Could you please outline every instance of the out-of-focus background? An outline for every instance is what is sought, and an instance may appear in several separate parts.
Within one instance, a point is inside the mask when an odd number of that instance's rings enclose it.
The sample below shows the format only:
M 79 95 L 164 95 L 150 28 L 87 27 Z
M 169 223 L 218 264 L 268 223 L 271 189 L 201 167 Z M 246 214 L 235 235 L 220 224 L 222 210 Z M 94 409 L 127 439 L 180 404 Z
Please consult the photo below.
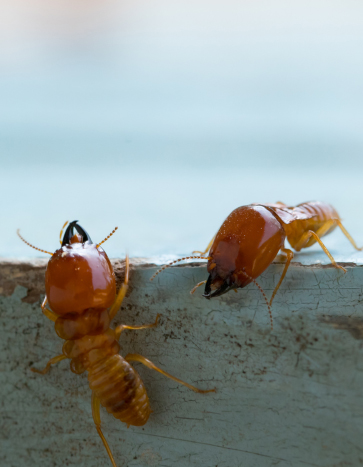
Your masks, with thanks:
M 51 251 L 57 248 L 59 231 L 64 221 L 78 219 L 95 241 L 101 241 L 117 224 L 120 229 L 104 247 L 111 256 L 148 256 L 182 254 L 205 246 L 231 210 L 244 203 L 281 201 L 292 204 L 314 199 L 324 200 L 334 204 L 358 243 L 363 243 L 362 177 L 363 161 L 363 5 L 357 1 L 267 1 L 160 0 L 50 1 L 3 0 L 0 18 L 0 213 L 1 229 L 0 256 L 39 256 L 20 241 L 15 234 L 17 226 L 31 243 Z M 338 232 L 338 242 L 346 242 Z

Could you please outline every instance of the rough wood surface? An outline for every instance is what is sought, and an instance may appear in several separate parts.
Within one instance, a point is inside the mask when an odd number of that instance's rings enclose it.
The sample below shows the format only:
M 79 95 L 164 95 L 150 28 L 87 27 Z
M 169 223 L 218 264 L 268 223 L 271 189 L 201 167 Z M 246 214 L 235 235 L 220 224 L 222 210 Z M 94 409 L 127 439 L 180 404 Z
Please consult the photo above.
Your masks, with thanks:
M 157 329 L 124 332 L 121 339 L 122 353 L 137 352 L 151 359 L 155 364 L 177 376 L 202 388 L 217 387 L 216 394 L 199 395 L 139 364 L 135 364 L 146 385 L 153 411 L 148 424 L 141 428 L 127 427 L 102 410 L 101 414 L 105 433 L 119 466 L 201 466 L 205 467 L 296 466 L 342 467 L 363 465 L 363 315 L 362 300 L 363 268 L 352 264 L 345 275 L 329 266 L 303 266 L 294 262 L 273 304 L 274 332 L 270 333 L 268 312 L 259 292 L 252 286 L 207 302 L 199 290 L 191 297 L 189 291 L 196 283 L 206 278 L 206 267 L 186 265 L 167 270 L 152 283 L 148 280 L 156 269 L 141 262 L 132 266 L 130 291 L 114 323 L 139 324 L 153 322 L 157 313 L 163 314 Z M 55 334 L 52 323 L 43 316 L 39 307 L 44 291 L 44 260 L 32 264 L 8 262 L 0 265 L 0 311 L 1 315 L 0 364 L 1 415 L 0 432 L 0 466 L 5 467 L 82 466 L 95 467 L 111 465 L 92 422 L 89 390 L 86 375 L 77 376 L 70 372 L 68 362 L 61 362 L 44 376 L 32 373 L 30 367 L 43 367 L 49 358 L 61 352 L 62 342 Z M 268 296 L 282 271 L 282 264 L 273 264 L 259 280 Z M 123 267 L 121 262 L 114 261 L 120 279 Z

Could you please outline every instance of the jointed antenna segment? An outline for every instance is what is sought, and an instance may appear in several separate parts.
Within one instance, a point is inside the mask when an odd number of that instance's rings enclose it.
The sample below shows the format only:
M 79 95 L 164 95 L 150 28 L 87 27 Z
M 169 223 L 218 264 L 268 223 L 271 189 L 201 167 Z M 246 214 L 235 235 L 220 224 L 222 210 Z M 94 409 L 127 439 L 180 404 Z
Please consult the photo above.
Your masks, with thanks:
M 115 227 L 115 229 L 101 242 L 97 244 L 97 248 L 105 242 L 115 233 L 118 228 L 119 227 Z
M 250 276 L 243 270 L 242 270 L 238 272 L 240 272 L 243 274 L 255 284 L 258 288 L 263 296 L 265 301 L 267 305 L 270 318 L 271 327 L 271 331 L 273 331 L 273 321 L 271 309 L 270 304 L 262 288 L 255 279 Z
M 63 226 L 60 232 L 60 243 L 62 246 L 62 238 L 64 229 L 68 223 L 68 221 L 66 221 Z
M 206 283 L 208 281 L 206 280 L 199 282 L 190 292 L 191 295 L 193 295 L 197 288 Z
M 34 246 L 28 242 L 22 237 L 20 233 L 20 229 L 17 229 L 17 234 L 22 241 L 32 248 L 38 251 L 46 253 L 52 256 L 53 256 L 53 253 L 49 252 L 45 250 L 40 249 Z
M 165 265 L 156 272 L 150 279 L 150 281 L 154 281 L 152 280 L 161 272 L 172 265 L 184 260 L 191 259 L 201 259 L 208 260 L 212 258 L 208 257 L 194 256 L 189 256 L 187 257 L 181 258 L 170 263 L 166 265 Z

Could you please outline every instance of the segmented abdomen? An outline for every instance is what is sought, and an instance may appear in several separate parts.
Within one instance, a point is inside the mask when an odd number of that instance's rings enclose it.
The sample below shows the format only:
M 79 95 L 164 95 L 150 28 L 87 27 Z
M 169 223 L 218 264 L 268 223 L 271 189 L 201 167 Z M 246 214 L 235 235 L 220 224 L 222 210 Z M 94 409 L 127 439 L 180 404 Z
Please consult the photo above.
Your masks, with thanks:
M 70 313 L 57 319 L 55 326 L 58 335 L 66 341 L 63 346 L 63 354 L 71 359 L 71 369 L 74 373 L 79 374 L 88 371 L 89 386 L 98 397 L 102 405 L 116 418 L 130 425 L 140 426 L 145 424 L 151 412 L 146 390 L 136 370 L 123 358 L 118 354 L 120 347 L 115 337 L 115 331 L 109 328 L 110 318 L 107 310 L 89 309 L 80 314 L 76 313 Z
M 313 201 L 315 202 L 310 202 L 302 203 L 297 206 L 292 210 L 306 215 L 306 219 L 311 219 L 313 223 L 321 224 L 333 219 L 339 219 L 339 216 L 336 210 L 329 204 L 317 201 Z
M 89 370 L 88 377 L 90 387 L 96 394 L 105 408 L 110 413 L 116 418 L 129 425 L 138 426 L 144 425 L 147 421 L 151 412 L 149 401 L 145 388 L 136 370 L 124 359 L 119 354 L 115 354 L 94 364 Z
M 292 247 L 298 251 L 302 248 L 307 248 L 314 244 L 317 241 L 312 237 L 305 243 L 301 247 L 299 242 L 308 231 L 312 231 L 319 234 L 319 237 L 323 237 L 331 232 L 335 229 L 336 224 L 331 222 L 332 220 L 337 219 L 339 220 L 339 216 L 336 210 L 330 205 L 326 203 L 316 201 L 314 202 L 303 203 L 293 208 L 289 208 L 292 215 L 295 219 L 288 224 L 283 225 L 289 242 Z

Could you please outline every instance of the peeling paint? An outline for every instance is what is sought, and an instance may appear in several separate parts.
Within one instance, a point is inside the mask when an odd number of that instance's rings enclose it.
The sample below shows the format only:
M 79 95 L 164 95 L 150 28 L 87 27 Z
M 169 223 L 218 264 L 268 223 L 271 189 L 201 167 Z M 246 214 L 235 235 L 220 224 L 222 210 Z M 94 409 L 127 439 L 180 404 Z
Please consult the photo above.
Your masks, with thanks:
M 321 322 L 332 326 L 336 329 L 348 331 L 355 339 L 363 339 L 363 317 L 358 317 L 336 316 L 324 316 L 321 318 Z

